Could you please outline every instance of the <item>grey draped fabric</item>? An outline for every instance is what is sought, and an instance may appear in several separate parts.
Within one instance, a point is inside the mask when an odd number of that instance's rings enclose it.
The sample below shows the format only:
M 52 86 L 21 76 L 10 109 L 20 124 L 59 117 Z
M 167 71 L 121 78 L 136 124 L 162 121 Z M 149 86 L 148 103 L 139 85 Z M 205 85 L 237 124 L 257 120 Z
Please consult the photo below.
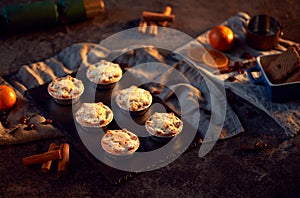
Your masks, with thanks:
M 184 103 L 189 104 L 196 104 L 180 107 L 188 112 L 197 110 L 201 112 L 201 119 L 190 120 L 194 126 L 199 126 L 200 138 L 208 136 L 206 140 L 210 141 L 214 141 L 220 138 L 225 138 L 230 137 L 243 131 L 243 128 L 236 115 L 227 103 L 226 108 L 220 117 L 224 117 L 225 121 L 220 126 L 216 132 L 212 131 L 208 134 L 206 134 L 209 123 L 215 125 L 211 120 L 211 97 L 206 80 L 203 79 L 200 72 L 195 69 L 190 63 L 183 61 L 171 62 L 168 67 L 172 68 L 184 75 L 188 82 L 177 81 L 176 78 L 170 78 L 170 74 L 166 73 L 163 74 L 159 71 L 152 69 L 151 65 L 155 62 L 159 64 L 165 64 L 169 59 L 158 52 L 160 51 L 152 47 L 142 47 L 138 49 L 120 50 L 127 52 L 123 54 L 118 51 L 110 51 L 96 44 L 84 43 L 80 44 L 75 44 L 67 48 L 57 55 L 46 60 L 40 62 L 22 66 L 18 72 L 8 78 L 9 83 L 24 94 L 29 89 L 37 87 L 46 83 L 57 77 L 67 75 L 102 59 L 106 59 L 110 54 L 121 54 L 114 61 L 119 62 L 129 73 L 131 72 L 135 79 L 142 79 L 151 82 L 153 81 L 158 82 L 149 87 L 150 91 L 156 89 L 161 89 L 159 96 L 166 105 L 175 112 L 180 113 L 180 109 L 175 100 L 173 95 L 183 98 Z M 25 137 L 21 140 L 15 141 L 15 143 L 27 142 L 33 139 L 29 137 Z M 147 64 L 147 70 L 139 70 L 137 66 L 143 64 Z M 170 88 L 165 88 L 160 84 L 169 84 Z M 53 136 L 57 136 L 57 132 L 53 131 Z M 9 136 L 3 135 L 3 140 Z M 200 104 L 199 108 L 195 107 Z M 211 85 L 214 85 L 209 81 Z

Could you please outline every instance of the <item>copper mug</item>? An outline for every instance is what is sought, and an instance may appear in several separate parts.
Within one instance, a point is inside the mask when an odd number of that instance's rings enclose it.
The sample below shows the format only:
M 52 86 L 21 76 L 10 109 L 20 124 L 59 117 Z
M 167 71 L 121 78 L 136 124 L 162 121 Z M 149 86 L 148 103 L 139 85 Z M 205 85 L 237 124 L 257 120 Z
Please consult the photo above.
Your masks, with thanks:
M 246 29 L 247 33 L 247 44 L 255 49 L 259 50 L 266 51 L 276 48 L 283 33 L 282 32 L 282 28 L 279 22 L 273 17 L 266 15 L 259 15 L 252 17 L 249 21 Z

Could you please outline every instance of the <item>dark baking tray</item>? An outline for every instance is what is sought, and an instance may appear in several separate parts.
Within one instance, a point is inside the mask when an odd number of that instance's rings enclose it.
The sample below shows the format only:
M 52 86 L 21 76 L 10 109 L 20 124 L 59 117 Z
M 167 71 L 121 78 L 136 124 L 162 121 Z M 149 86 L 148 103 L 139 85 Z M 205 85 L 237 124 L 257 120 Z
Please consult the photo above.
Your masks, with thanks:
M 126 178 L 132 176 L 132 172 L 124 171 L 119 169 L 113 168 L 116 163 L 125 163 L 113 159 L 104 154 L 104 152 L 100 144 L 100 140 L 103 134 L 103 131 L 95 132 L 86 131 L 79 126 L 73 118 L 73 109 L 79 108 L 80 104 L 84 102 L 102 101 L 105 104 L 111 107 L 114 103 L 113 96 L 114 91 L 110 89 L 97 90 L 94 86 L 85 76 L 83 71 L 77 75 L 77 78 L 81 79 L 85 86 L 84 92 L 79 101 L 73 105 L 60 105 L 54 102 L 47 92 L 48 83 L 35 88 L 29 89 L 26 94 L 30 94 L 29 95 L 41 109 L 45 115 L 53 120 L 53 125 L 62 130 L 70 139 L 75 147 L 94 165 L 96 169 L 112 183 L 117 183 Z M 160 148 L 168 144 L 170 152 L 160 154 L 167 160 L 151 161 L 151 159 L 148 166 L 162 166 L 172 158 L 175 158 L 187 149 L 185 145 L 187 141 L 190 141 L 187 134 L 194 129 L 191 128 L 188 123 L 184 121 L 184 126 L 181 134 L 169 142 L 158 142 L 149 137 L 143 125 L 145 121 L 156 109 L 151 106 L 149 110 L 144 114 L 136 116 L 131 116 L 120 109 L 118 111 L 114 111 L 114 115 L 122 119 L 124 124 L 129 119 L 133 120 L 141 126 L 138 131 L 138 135 L 140 139 L 140 146 L 137 152 L 149 152 Z M 108 126 L 107 129 L 117 129 L 122 128 L 116 123 L 115 118 Z M 158 98 L 153 95 L 153 103 L 157 103 L 162 104 L 167 112 L 171 112 L 169 108 L 161 102 Z M 129 158 L 130 163 L 137 164 L 142 162 L 134 158 Z M 119 83 L 115 88 L 117 90 L 123 88 Z M 85 142 L 88 142 L 92 144 L 88 149 Z M 95 149 L 99 149 L 99 153 L 95 154 Z M 106 163 L 102 162 L 98 157 L 105 160 Z M 199 138 L 196 134 L 195 140 Z M 94 99 L 91 95 L 95 95 Z

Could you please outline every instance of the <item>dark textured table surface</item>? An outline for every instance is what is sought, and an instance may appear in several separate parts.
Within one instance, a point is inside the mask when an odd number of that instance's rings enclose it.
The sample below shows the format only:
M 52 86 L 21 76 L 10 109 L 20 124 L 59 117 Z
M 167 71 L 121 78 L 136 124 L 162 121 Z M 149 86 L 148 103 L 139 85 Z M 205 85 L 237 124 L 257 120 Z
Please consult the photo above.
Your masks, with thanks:
M 117 185 L 112 185 L 92 166 L 72 144 L 67 137 L 51 140 L 46 140 L 11 146 L 1 146 L 0 173 L 1 177 L 0 188 L 0 197 L 113 197 L 142 197 L 146 196 L 159 197 L 165 196 L 180 197 L 187 195 L 191 197 L 218 197 L 241 196 L 245 197 L 282 196 L 296 197 L 299 192 L 300 180 L 299 166 L 300 162 L 300 136 L 287 137 L 281 128 L 269 117 L 265 113 L 228 91 L 227 98 L 239 117 L 245 129 L 245 132 L 233 138 L 218 142 L 210 152 L 203 158 L 198 157 L 199 146 L 189 150 L 169 165 L 157 170 L 139 174 Z M 157 1 L 110 0 L 105 2 L 106 10 L 106 17 L 99 17 L 86 21 L 73 24 L 61 25 L 46 29 L 4 35 L 0 36 L 0 75 L 10 74 L 18 70 L 22 65 L 43 60 L 56 54 L 73 43 L 84 42 L 98 43 L 109 36 L 131 26 L 139 19 L 143 10 L 162 11 L 167 4 L 171 4 L 177 21 L 169 26 L 194 37 L 241 11 L 254 15 L 263 13 L 272 15 L 280 21 L 284 29 L 284 38 L 300 42 L 299 32 L 300 28 L 300 0 L 269 1 L 265 0 L 246 1 L 235 0 L 221 1 L 217 0 L 205 1 L 190 0 L 186 1 Z M 59 176 L 54 169 L 46 174 L 42 173 L 39 166 L 24 167 L 21 162 L 22 157 L 46 151 L 51 142 L 69 142 L 71 146 L 69 174 Z M 256 142 L 263 142 L 267 144 L 266 148 L 259 152 L 250 152 L 243 147 L 248 146 L 252 147 Z M 30 1 L 22 0 L 4 1 L 0 5 L 3 5 Z

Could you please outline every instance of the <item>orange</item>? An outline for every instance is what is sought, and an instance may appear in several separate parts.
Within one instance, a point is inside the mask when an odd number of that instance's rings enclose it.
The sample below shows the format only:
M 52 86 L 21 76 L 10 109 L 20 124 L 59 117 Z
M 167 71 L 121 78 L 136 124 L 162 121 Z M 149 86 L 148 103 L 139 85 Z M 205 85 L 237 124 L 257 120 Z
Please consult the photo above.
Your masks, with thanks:
M 211 46 L 217 50 L 221 51 L 225 51 L 229 50 L 233 47 L 234 41 L 234 34 L 232 30 L 229 27 L 225 26 L 217 26 L 213 28 L 212 28 L 209 33 L 208 35 L 208 39 Z
M 193 60 L 198 62 L 202 61 L 202 55 L 205 50 L 204 48 L 198 47 L 193 47 L 195 48 L 191 48 L 188 52 L 188 56 Z
M 15 105 L 17 99 L 16 94 L 14 90 L 14 89 L 9 86 L 5 85 L 0 85 L 0 111 L 7 110 L 11 108 Z
M 223 53 L 219 51 L 213 50 L 207 50 L 202 56 L 203 62 L 208 66 L 214 68 L 223 68 L 228 66 L 229 62 L 229 60 L 227 56 Z

